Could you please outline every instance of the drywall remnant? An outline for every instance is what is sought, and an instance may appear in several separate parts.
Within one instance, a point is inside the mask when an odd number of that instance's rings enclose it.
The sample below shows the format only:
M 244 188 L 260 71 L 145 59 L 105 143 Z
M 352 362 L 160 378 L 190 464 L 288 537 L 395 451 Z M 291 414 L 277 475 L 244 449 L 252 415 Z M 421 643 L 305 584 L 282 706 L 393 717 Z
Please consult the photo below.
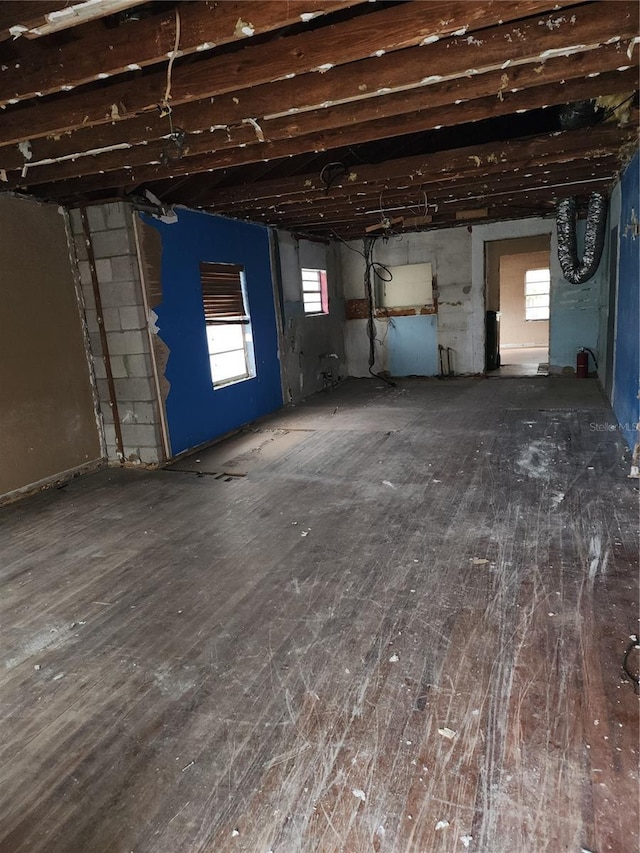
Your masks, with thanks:
M 393 653 L 389 658 L 389 662 L 394 663 L 399 661 L 399 656 L 395 653 Z
M 456 737 L 457 732 L 447 727 L 443 727 L 438 729 L 438 733 L 443 737 L 447 739 L 452 740 Z
M 33 157 L 33 154 L 30 141 L 26 140 L 18 143 L 18 148 L 20 152 L 26 161 L 30 161 Z
M 450 826 L 450 824 L 448 820 L 438 820 L 435 826 L 435 831 L 439 831 L 446 828 Z
M 355 797 L 363 802 L 367 801 L 366 800 L 366 794 L 363 790 L 358 788 L 354 788 L 353 790 L 352 788 L 352 793 Z
M 235 31 L 236 37 L 240 38 L 245 37 L 249 37 L 253 36 L 255 32 L 255 28 L 250 22 L 246 22 L 239 18 L 236 24 Z

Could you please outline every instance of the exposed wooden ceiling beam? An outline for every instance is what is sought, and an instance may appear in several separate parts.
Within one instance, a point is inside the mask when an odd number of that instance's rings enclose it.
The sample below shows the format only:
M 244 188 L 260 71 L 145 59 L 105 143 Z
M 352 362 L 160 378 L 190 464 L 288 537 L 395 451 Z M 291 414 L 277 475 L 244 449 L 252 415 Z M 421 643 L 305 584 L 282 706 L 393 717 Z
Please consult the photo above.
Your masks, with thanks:
M 139 69 L 155 63 L 165 62 L 175 47 L 176 23 L 179 22 L 179 57 L 210 50 L 221 45 L 242 40 L 364 2 L 364 0 L 291 0 L 286 3 L 274 3 L 269 0 L 257 0 L 248 7 L 246 2 L 214 2 L 183 2 L 161 13 L 136 21 L 128 21 L 116 28 L 107 30 L 103 27 L 85 28 L 78 39 L 68 44 L 51 46 L 37 42 L 19 42 L 13 50 L 11 58 L 3 60 L 7 68 L 0 76 L 0 106 L 40 95 L 71 89 L 83 84 Z
M 513 168 L 528 168 L 547 163 L 568 163 L 577 158 L 616 157 L 621 144 L 635 137 L 633 129 L 622 133 L 619 127 L 603 125 L 588 130 L 570 131 L 505 142 L 496 142 L 387 161 L 377 165 L 361 165 L 348 170 L 348 174 L 332 183 L 331 194 L 337 196 L 375 187 L 377 191 L 394 188 L 422 186 L 427 181 L 454 181 L 464 177 L 480 179 Z M 317 172 L 292 177 L 260 181 L 212 190 L 208 198 L 208 206 L 223 212 L 263 206 L 268 202 L 290 197 L 309 202 L 326 197 L 326 186 Z M 104 176 L 99 176 L 44 184 L 38 187 L 38 194 L 45 197 L 64 199 L 103 190 Z M 206 183 L 206 174 L 199 179 Z
M 526 188 L 530 189 L 557 185 L 561 178 L 567 184 L 594 178 L 611 180 L 615 177 L 617 164 L 614 156 L 594 161 L 579 161 L 575 163 L 558 165 L 548 164 L 525 170 L 520 169 L 489 176 L 485 179 L 462 177 L 454 182 L 428 181 L 409 190 L 377 190 L 373 188 L 337 197 L 329 195 L 322 199 L 311 199 L 303 201 L 284 201 L 272 202 L 266 205 L 234 209 L 233 214 L 241 218 L 250 218 L 256 221 L 267 221 L 273 217 L 292 219 L 314 215 L 372 210 L 393 211 L 404 208 L 423 209 L 427 207 L 431 213 L 434 207 L 449 200 L 471 198 L 490 192 L 498 193 L 511 189 Z M 201 200 L 204 206 L 208 207 L 205 195 Z
M 6 183 L 9 189 L 122 169 L 124 165 L 142 167 L 131 171 L 126 181 L 146 182 L 159 179 L 167 174 L 186 174 L 214 168 L 218 169 L 326 150 L 481 120 L 488 115 L 498 116 L 605 95 L 633 92 L 637 85 L 637 73 L 635 69 L 568 81 L 561 85 L 556 83 L 516 92 L 506 91 L 497 96 L 467 100 L 430 109 L 411 109 L 421 101 L 413 91 L 403 114 L 322 132 L 325 111 L 307 112 L 297 126 L 305 135 L 288 139 L 292 129 L 286 120 L 278 119 L 261 124 L 262 138 L 280 140 L 258 143 L 254 128 L 247 144 L 230 133 L 214 153 L 210 152 L 212 141 L 208 134 L 195 135 L 186 141 L 182 156 L 177 162 L 153 166 L 145 165 L 165 159 L 171 146 L 166 140 L 126 149 L 39 166 L 29 166 L 24 173 L 16 172 L 8 176 Z M 474 90 L 475 77 L 467 81 L 469 90 Z M 106 186 L 110 185 L 110 177 L 105 173 L 104 180 Z M 394 100 L 406 99 L 401 95 L 395 95 Z
M 502 218 L 505 210 L 529 208 L 532 214 L 552 213 L 559 198 L 566 197 L 566 194 L 550 191 L 527 190 L 505 195 L 499 198 L 492 198 L 490 194 L 485 198 L 472 202 L 460 200 L 439 208 L 437 212 L 429 214 L 431 220 L 427 227 L 437 222 L 441 224 L 448 223 L 452 226 L 459 226 L 462 218 L 466 221 L 474 219 L 473 211 L 487 211 L 478 218 L 485 220 L 491 217 Z M 353 233 L 364 234 L 369 227 L 380 224 L 382 220 L 380 213 L 374 211 L 365 214 L 353 216 L 349 215 L 320 218 L 312 218 L 291 220 L 284 218 L 274 218 L 268 225 L 292 231 L 325 231 L 333 228 L 340 233 L 348 229 Z M 586 198 L 593 192 L 606 192 L 610 181 L 606 179 L 597 179 L 584 184 L 580 194 Z M 405 217 L 402 212 L 391 213 L 385 218 L 391 221 Z M 410 219 L 415 215 L 407 211 L 406 217 Z
M 467 26 L 487 26 L 501 19 L 527 14 L 536 7 L 550 4 L 524 0 L 516 4 L 490 2 L 474 4 L 459 1 L 446 3 L 408 3 L 349 20 L 333 30 L 329 27 L 246 48 L 231 56 L 214 56 L 174 68 L 171 80 L 171 103 L 175 105 L 235 91 L 240 83 L 247 88 L 290 75 L 326 69 L 327 100 L 332 101 L 364 97 L 383 88 L 397 88 L 398 72 L 415 58 L 407 54 L 400 63 L 388 51 L 428 41 Z M 437 68 L 437 77 L 502 67 L 509 56 L 508 64 L 537 61 L 561 52 L 589 49 L 611 38 L 633 38 L 638 28 L 638 10 L 635 3 L 616 3 L 616 16 L 602 14 L 601 2 L 575 8 L 570 11 L 522 22 L 515 26 L 496 26 L 482 31 L 481 37 L 454 37 L 412 48 L 423 78 L 429 78 Z M 167 77 L 165 70 L 96 90 L 65 95 L 62 107 L 56 100 L 7 111 L 2 125 L 5 144 L 109 122 L 157 108 L 165 93 Z M 336 98 L 334 65 L 347 70 L 342 97 Z M 342 65 L 384 50 L 387 54 L 364 61 L 357 68 Z M 305 85 L 292 79 L 292 91 L 304 91 Z
M 23 36 L 28 39 L 34 39 L 77 26 L 124 10 L 142 4 L 148 0 L 76 0 L 72 2 L 18 2 L 6 1 L 0 5 L 0 41 Z
M 638 46 L 628 57 L 626 46 L 616 43 L 592 51 L 548 59 L 541 65 L 528 64 L 478 75 L 466 76 L 405 91 L 293 114 L 265 121 L 259 113 L 253 113 L 263 130 L 266 140 L 271 141 L 337 128 L 423 109 L 486 96 L 504 97 L 504 92 L 600 74 L 620 68 L 637 69 Z M 25 144 L 0 147 L 0 168 L 7 172 L 43 161 L 56 161 L 82 152 L 97 151 L 117 145 L 132 146 L 165 136 L 170 129 L 168 121 L 150 113 L 130 120 L 78 130 L 57 138 L 38 138 Z M 228 112 L 221 112 L 215 101 L 197 102 L 176 108 L 173 114 L 174 125 L 199 138 L 189 140 L 189 144 L 201 146 L 209 139 L 210 150 L 217 151 L 257 141 L 255 128 L 238 117 L 238 108 L 234 101 L 252 97 L 253 93 L 242 90 L 236 93 L 227 104 Z M 282 81 L 258 88 L 272 90 L 272 103 L 285 104 L 282 86 L 292 81 Z M 309 87 L 316 85 L 321 75 L 311 75 L 308 80 Z M 127 165 L 135 165 L 140 162 L 135 151 Z M 601 88 L 594 81 L 594 90 Z
M 373 183 L 400 188 L 404 184 L 422 184 L 427 178 L 456 180 L 461 174 L 482 175 L 501 171 L 506 167 L 534 165 L 541 162 L 569 162 L 575 158 L 608 155 L 617 152 L 623 141 L 634 138 L 637 132 L 633 128 L 624 133 L 615 125 L 601 125 L 595 127 L 503 142 L 495 142 L 388 161 L 377 165 L 361 165 L 350 168 L 345 176 L 336 180 L 331 187 L 332 193 L 353 191 L 358 186 Z M 286 195 L 298 195 L 309 199 L 314 192 L 321 196 L 326 193 L 326 186 L 318 173 L 219 189 L 214 194 L 213 201 L 221 206 L 252 204 L 261 199 L 282 197 Z

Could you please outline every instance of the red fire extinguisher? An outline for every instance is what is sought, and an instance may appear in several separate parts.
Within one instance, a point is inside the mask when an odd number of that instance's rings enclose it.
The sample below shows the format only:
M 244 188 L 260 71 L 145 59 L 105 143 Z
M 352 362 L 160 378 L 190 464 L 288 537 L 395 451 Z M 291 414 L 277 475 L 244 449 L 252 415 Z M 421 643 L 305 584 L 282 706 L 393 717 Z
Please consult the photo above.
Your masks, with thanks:
M 581 347 L 577 354 L 576 365 L 576 374 L 577 378 L 588 378 L 589 374 L 589 353 L 592 356 L 596 370 L 598 366 L 594 353 L 589 348 Z

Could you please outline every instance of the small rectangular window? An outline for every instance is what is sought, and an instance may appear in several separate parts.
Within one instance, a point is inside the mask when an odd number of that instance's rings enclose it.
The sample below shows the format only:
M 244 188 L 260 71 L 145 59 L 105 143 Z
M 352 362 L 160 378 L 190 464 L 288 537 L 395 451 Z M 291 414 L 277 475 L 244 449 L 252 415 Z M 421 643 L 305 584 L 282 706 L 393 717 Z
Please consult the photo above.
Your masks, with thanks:
M 328 314 L 328 303 L 327 280 L 326 271 L 318 269 L 301 269 L 302 279 L 303 302 L 305 314 Z
M 548 320 L 550 308 L 550 270 L 548 269 L 539 269 L 527 270 L 525 273 L 525 320 L 529 321 L 534 320 Z
M 242 266 L 230 264 L 203 263 L 199 264 L 210 367 L 213 384 L 217 386 L 234 383 L 254 376 L 251 326 L 246 304 L 244 289 L 244 271 Z

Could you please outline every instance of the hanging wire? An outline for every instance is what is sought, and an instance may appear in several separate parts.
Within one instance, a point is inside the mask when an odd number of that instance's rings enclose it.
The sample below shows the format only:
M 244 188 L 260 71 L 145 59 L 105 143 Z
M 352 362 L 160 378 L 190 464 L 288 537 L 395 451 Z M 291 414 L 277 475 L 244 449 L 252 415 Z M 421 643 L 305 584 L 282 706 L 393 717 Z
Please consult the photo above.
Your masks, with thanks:
M 160 116 L 168 118 L 169 126 L 169 133 L 163 146 L 162 159 L 163 165 L 167 166 L 182 158 L 186 133 L 182 128 L 175 127 L 173 123 L 173 111 L 170 105 L 172 82 L 172 74 L 173 64 L 178 54 L 181 34 L 181 22 L 179 10 L 176 6 L 175 13 L 176 18 L 174 48 L 170 56 L 167 68 L 167 74 L 165 92 L 159 106 Z
M 178 53 L 180 40 L 181 23 L 179 10 L 176 6 L 175 12 L 176 22 L 174 48 L 169 59 L 167 70 L 166 86 L 164 96 L 160 105 L 161 116 L 167 116 L 171 117 L 172 110 L 169 104 L 171 98 L 172 78 L 172 73 L 173 65 Z
M 348 168 L 342 161 L 335 161 L 325 165 L 320 172 L 320 179 L 325 186 L 325 195 L 327 195 L 335 182 L 348 173 Z

